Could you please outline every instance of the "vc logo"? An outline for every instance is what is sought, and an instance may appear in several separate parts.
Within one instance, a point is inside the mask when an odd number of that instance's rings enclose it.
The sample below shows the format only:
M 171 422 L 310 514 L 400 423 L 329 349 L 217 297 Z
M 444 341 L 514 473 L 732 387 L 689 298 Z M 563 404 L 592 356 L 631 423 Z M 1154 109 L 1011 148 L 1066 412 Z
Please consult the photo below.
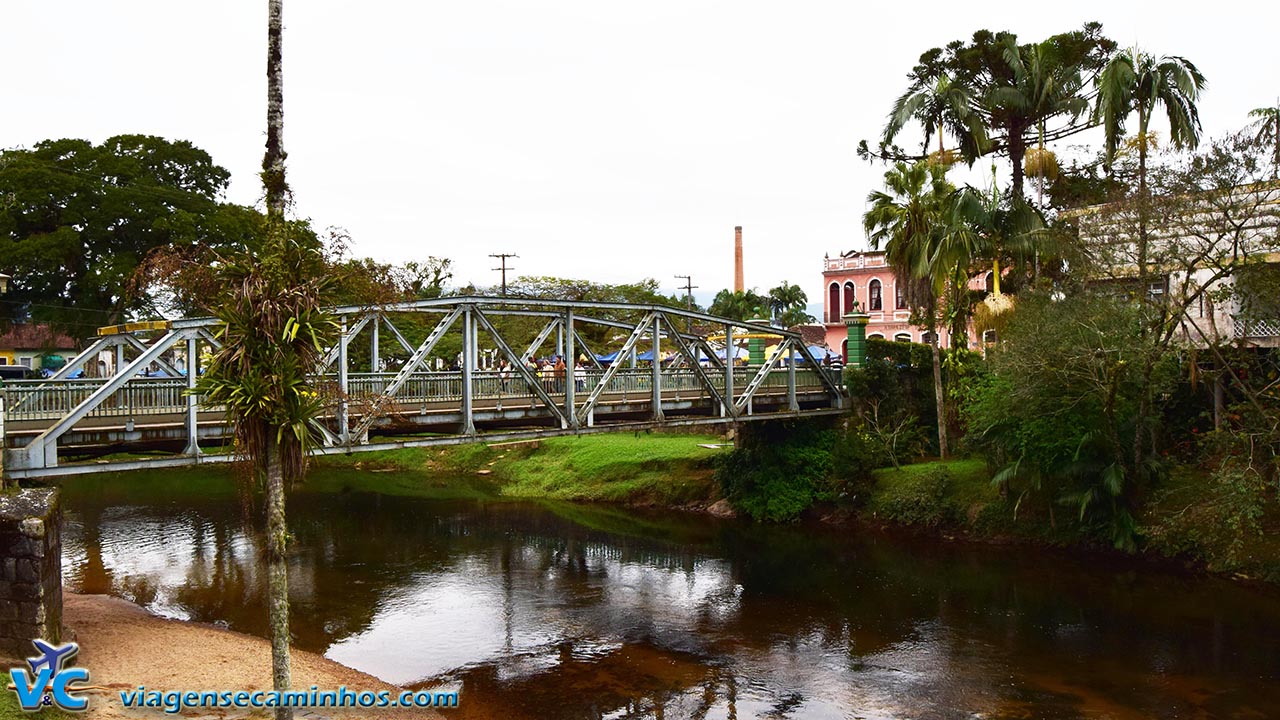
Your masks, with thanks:
M 42 655 L 26 659 L 32 674 L 24 668 L 11 668 L 10 673 L 12 681 L 11 687 L 17 695 L 21 708 L 26 711 L 40 710 L 44 707 L 55 706 L 66 711 L 84 711 L 87 706 L 87 699 L 72 694 L 89 688 L 72 688 L 72 683 L 89 681 L 88 669 L 78 667 L 64 668 L 65 663 L 79 651 L 78 643 L 69 643 L 55 647 L 41 640 L 33 640 L 33 644 Z

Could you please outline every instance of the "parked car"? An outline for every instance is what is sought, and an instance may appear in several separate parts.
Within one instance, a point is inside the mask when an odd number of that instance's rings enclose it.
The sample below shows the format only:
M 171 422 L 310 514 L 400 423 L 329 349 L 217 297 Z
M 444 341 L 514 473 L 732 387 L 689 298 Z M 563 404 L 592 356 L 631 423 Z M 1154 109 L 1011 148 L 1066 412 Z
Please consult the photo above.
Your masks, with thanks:
M 20 365 L 0 365 L 0 380 L 16 380 L 39 379 L 40 375 L 38 372 L 28 367 Z

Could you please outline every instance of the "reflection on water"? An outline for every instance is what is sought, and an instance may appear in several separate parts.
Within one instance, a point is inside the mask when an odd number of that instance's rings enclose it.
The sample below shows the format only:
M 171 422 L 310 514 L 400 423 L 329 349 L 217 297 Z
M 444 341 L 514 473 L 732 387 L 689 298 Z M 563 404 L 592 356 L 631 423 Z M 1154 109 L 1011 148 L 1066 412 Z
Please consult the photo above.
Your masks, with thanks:
M 297 645 L 397 684 L 461 689 L 460 717 L 555 718 L 1034 718 L 1277 717 L 1280 709 L 1280 595 L 1220 581 L 1055 557 L 1027 549 L 989 549 L 898 539 L 827 527 L 766 528 L 693 516 L 632 514 L 613 509 L 298 492 L 290 498 L 292 627 Z M 259 540 L 229 486 L 163 487 L 112 479 L 67 482 L 64 569 L 74 591 L 120 595 L 166 616 L 210 622 L 262 636 L 266 632 Z

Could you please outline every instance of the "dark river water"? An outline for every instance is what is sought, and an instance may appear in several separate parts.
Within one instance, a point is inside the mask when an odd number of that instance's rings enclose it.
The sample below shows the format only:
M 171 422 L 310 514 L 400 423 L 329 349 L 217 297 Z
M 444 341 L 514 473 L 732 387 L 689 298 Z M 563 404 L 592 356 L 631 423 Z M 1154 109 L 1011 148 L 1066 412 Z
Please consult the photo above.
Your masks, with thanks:
M 902 539 L 851 527 L 767 527 L 674 513 L 639 513 L 610 508 L 299 491 L 290 496 L 292 625 L 296 645 L 396 684 L 460 690 L 458 717 L 544 718 L 1280 718 L 1280 593 L 1214 579 L 1021 548 L 985 548 L 933 539 Z M 259 541 L 231 487 L 181 473 L 163 481 L 72 479 L 63 486 L 66 513 L 64 573 L 71 590 L 122 596 L 165 616 L 215 623 L 250 634 L 265 635 L 264 581 Z

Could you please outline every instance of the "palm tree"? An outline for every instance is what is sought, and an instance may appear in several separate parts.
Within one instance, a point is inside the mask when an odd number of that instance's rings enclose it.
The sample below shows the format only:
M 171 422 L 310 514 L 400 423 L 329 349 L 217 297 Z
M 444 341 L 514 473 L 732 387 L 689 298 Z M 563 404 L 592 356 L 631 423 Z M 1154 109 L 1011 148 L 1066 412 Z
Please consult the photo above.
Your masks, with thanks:
M 908 90 L 896 101 L 885 128 L 879 153 L 873 153 L 862 142 L 858 153 L 867 158 L 905 159 L 900 151 L 888 145 L 903 127 L 912 120 L 920 122 L 925 132 L 925 147 L 933 133 L 945 130 L 956 136 L 963 159 L 971 165 L 979 156 L 992 153 L 1007 154 L 1012 164 L 1014 194 L 1023 196 L 1023 160 L 1031 131 L 1039 128 L 1043 140 L 1053 142 L 1090 128 L 1086 121 L 1089 102 L 1084 94 L 1090 76 L 1100 70 L 1116 45 L 1101 34 L 1101 25 L 1087 22 L 1080 30 L 1055 35 L 1042 42 L 1020 46 L 1013 32 L 975 31 L 971 42 L 957 41 L 925 52 L 910 73 Z
M 217 265 L 224 296 L 218 304 L 221 343 L 195 389 L 211 403 L 224 405 L 235 432 L 236 448 L 266 485 L 266 549 L 268 572 L 268 617 L 271 636 L 273 689 L 283 692 L 291 688 L 285 487 L 304 476 L 310 432 L 306 422 L 319 413 L 320 403 L 309 379 L 334 328 L 320 308 L 325 275 L 323 258 L 305 227 L 285 220 L 289 196 L 285 175 L 283 133 L 282 0 L 268 0 L 267 137 L 262 173 L 267 211 L 266 240 L 260 254 L 246 252 Z M 292 720 L 292 708 L 277 707 L 276 720 Z
M 908 123 L 914 120 L 919 122 L 924 132 L 922 147 L 926 153 L 931 139 L 936 132 L 938 139 L 938 161 L 946 165 L 946 152 L 943 135 L 948 132 L 954 137 L 961 157 L 971 163 L 984 152 L 988 141 L 985 128 L 979 115 L 973 110 L 974 94 L 973 89 L 941 70 L 930 69 L 926 66 L 913 74 L 914 81 L 905 93 L 895 101 L 882 136 L 882 144 L 888 145 Z
M 938 248 L 939 255 L 948 254 L 952 258 L 949 262 L 936 257 L 933 261 L 958 263 L 979 258 L 989 259 L 992 267 L 992 291 L 977 308 L 979 330 L 998 326 L 1000 317 L 1012 309 L 1012 299 L 1001 292 L 1000 284 L 1003 273 L 1001 262 L 1007 258 L 1024 260 L 1037 256 L 1050 239 L 1039 212 L 1016 194 L 1002 200 L 995 179 L 995 168 L 993 164 L 991 189 L 983 192 L 969 185 L 957 192 L 952 207 L 954 213 L 949 241 Z
M 1023 198 L 1024 172 L 1023 164 L 1029 133 L 1038 128 L 1041 139 L 1046 121 L 1061 116 L 1069 116 L 1072 124 L 1087 113 L 1089 104 L 1081 94 L 1083 84 L 1080 65 L 1067 57 L 1058 43 L 1051 39 L 1034 45 L 1019 46 L 1015 37 L 1010 36 L 1003 39 L 1002 57 L 1010 72 L 1008 82 L 991 87 L 984 101 L 992 125 L 1004 129 L 1012 173 L 1012 192 L 1018 198 Z
M 781 285 L 771 289 L 768 295 L 768 302 L 772 317 L 775 324 L 782 327 L 787 327 L 813 321 L 813 317 L 806 312 L 807 296 L 802 287 L 783 281 Z
M 725 289 L 718 292 L 708 310 L 709 314 L 741 321 L 749 320 L 757 316 L 767 313 L 770 301 L 753 290 L 739 291 L 732 291 Z
M 1280 178 L 1280 99 L 1276 107 L 1258 108 L 1250 111 L 1249 116 L 1257 119 L 1251 124 L 1258 129 L 1256 137 L 1258 142 L 1273 142 L 1274 151 L 1273 164 L 1273 179 Z
M 1176 149 L 1193 149 L 1198 145 L 1201 128 L 1196 104 L 1206 84 L 1204 76 L 1190 61 L 1178 56 L 1155 57 L 1137 48 L 1130 48 L 1117 53 L 1108 63 L 1098 78 L 1094 119 L 1101 123 L 1105 131 L 1107 160 L 1113 160 L 1130 114 L 1138 114 L 1139 194 L 1146 195 L 1146 164 L 1150 123 L 1156 108 L 1163 106 L 1170 128 L 1170 140 Z
M 864 214 L 863 225 L 873 250 L 883 246 L 898 282 L 906 282 L 908 304 L 922 312 L 930 334 L 940 457 L 946 458 L 949 453 L 938 332 L 938 301 L 941 287 L 954 275 L 953 268 L 945 266 L 950 257 L 935 263 L 936 249 L 946 234 L 947 204 L 954 189 L 946 179 L 946 167 L 921 161 L 910 166 L 900 161 L 885 173 L 885 190 L 872 191 L 866 199 L 871 208 Z

